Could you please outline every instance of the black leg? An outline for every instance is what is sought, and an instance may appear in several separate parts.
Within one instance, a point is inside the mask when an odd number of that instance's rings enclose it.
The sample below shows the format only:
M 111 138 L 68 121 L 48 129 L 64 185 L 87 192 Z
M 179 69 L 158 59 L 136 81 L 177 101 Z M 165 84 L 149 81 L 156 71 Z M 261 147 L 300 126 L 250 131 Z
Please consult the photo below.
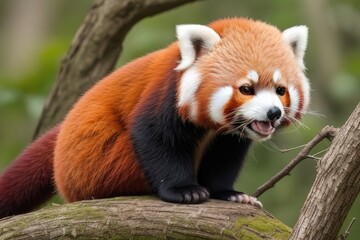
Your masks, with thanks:
M 148 125 L 149 119 L 143 118 L 143 121 L 139 121 L 136 125 L 136 130 L 133 134 L 133 139 L 135 148 L 138 158 L 148 180 L 161 199 L 171 202 L 182 203 L 201 203 L 208 199 L 209 194 L 206 188 L 199 186 L 195 175 L 192 154 L 196 146 L 196 142 L 192 137 L 188 136 L 180 136 L 170 139 L 167 138 L 163 131 L 167 127 L 163 125 L 161 129 L 154 129 Z M 179 132 L 174 132 L 173 134 L 179 134 Z M 178 131 L 180 128 L 174 128 Z
M 240 139 L 238 135 L 219 135 L 210 143 L 205 152 L 201 162 L 198 174 L 198 179 L 200 184 L 208 188 L 210 192 L 210 197 L 213 198 L 224 200 L 241 202 L 241 195 L 244 194 L 233 190 L 233 185 L 236 180 L 249 147 L 250 148 L 251 140 L 245 139 Z
M 143 169 L 146 176 L 153 188 L 160 198 L 166 201 L 180 203 L 200 203 L 206 201 L 209 197 L 209 193 L 206 188 L 199 185 L 195 174 L 193 158 L 193 154 L 197 145 L 197 140 L 204 135 L 204 130 L 182 120 L 179 116 L 176 109 L 176 79 L 174 74 L 164 80 L 164 85 L 154 90 L 154 92 L 141 101 L 141 105 L 137 106 L 134 112 L 132 124 L 130 128 L 133 144 L 138 160 Z

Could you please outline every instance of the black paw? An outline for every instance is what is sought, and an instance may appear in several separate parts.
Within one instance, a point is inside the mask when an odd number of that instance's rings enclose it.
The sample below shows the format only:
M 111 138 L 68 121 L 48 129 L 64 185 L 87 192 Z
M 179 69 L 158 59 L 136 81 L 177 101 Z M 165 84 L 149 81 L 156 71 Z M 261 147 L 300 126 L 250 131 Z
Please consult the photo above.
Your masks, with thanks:
M 260 201 L 257 200 L 257 198 L 244 194 L 244 193 L 231 190 L 226 190 L 222 191 L 219 191 L 211 194 L 211 198 L 229 201 L 242 203 L 254 205 L 255 206 L 261 208 L 263 207 Z
M 189 186 L 175 187 L 164 189 L 159 189 L 158 194 L 161 199 L 168 202 L 179 203 L 191 204 L 195 204 L 204 202 L 208 199 L 210 195 L 207 189 L 204 187 L 197 185 L 191 185 Z

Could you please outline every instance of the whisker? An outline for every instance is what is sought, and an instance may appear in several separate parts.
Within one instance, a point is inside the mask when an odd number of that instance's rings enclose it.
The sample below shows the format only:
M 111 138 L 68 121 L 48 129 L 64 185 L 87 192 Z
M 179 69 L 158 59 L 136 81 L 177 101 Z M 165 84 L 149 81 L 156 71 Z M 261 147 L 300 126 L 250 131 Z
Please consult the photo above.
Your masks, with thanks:
M 303 115 L 309 115 L 317 117 L 325 117 L 327 116 L 316 111 L 308 110 L 303 110 L 298 112 Z M 290 107 L 284 107 L 284 109 L 289 110 L 291 110 Z
M 270 146 L 271 144 L 271 148 L 272 147 L 277 151 L 281 152 L 283 150 L 278 146 L 273 142 L 274 141 L 269 140 L 267 141 L 266 141 Z
M 239 120 L 235 120 L 233 123 L 234 125 L 234 123 L 238 125 L 239 126 L 237 126 L 232 130 L 236 131 L 239 131 L 240 129 L 240 135 L 243 136 L 244 136 L 244 132 L 246 128 L 254 119 L 237 119 Z
M 299 120 L 294 117 L 286 116 L 284 116 L 285 119 L 293 123 L 294 124 L 296 124 L 304 128 L 305 129 L 309 130 L 310 128 L 305 124 Z
M 279 149 L 270 148 L 274 146 L 270 144 L 267 144 L 271 142 L 269 141 L 261 141 L 263 142 L 259 142 L 263 147 L 270 151 L 274 152 L 278 150 Z
M 218 133 L 223 131 L 224 130 L 230 128 L 230 130 L 233 123 L 232 122 L 228 122 L 230 123 L 227 123 L 222 126 L 218 129 L 217 130 L 216 132 Z

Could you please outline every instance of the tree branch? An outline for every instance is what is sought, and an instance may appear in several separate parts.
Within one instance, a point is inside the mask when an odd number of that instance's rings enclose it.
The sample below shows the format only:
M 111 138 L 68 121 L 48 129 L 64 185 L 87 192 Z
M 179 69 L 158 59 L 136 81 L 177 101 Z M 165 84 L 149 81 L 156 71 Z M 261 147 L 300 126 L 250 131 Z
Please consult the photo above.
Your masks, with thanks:
M 354 223 L 356 219 L 357 218 L 353 218 L 350 223 L 349 225 L 343 234 L 339 236 L 341 237 L 338 238 L 338 240 L 345 240 L 350 233 L 350 230 Z
M 337 132 L 328 151 L 318 163 L 317 169 L 318 173 L 294 228 L 290 239 L 326 239 L 330 240 L 335 239 L 352 205 L 360 191 L 360 102 L 347 121 Z
M 96 82 L 112 71 L 122 50 L 122 43 L 128 31 L 139 21 L 144 18 L 196 0 L 95 0 L 94 4 L 77 32 L 69 49 L 61 64 L 54 88 L 45 105 L 34 134 L 34 139 L 38 136 L 61 121 L 65 115 L 80 96 Z
M 336 133 L 337 129 L 333 127 L 329 126 L 325 126 L 309 143 L 307 143 L 301 152 L 286 166 L 278 173 L 274 176 L 268 181 L 259 187 L 253 195 L 254 197 L 258 197 L 271 188 L 275 186 L 276 183 L 286 176 L 290 175 L 290 173 L 296 165 L 297 165 L 303 160 L 307 158 L 309 158 L 309 154 L 312 149 L 320 142 L 325 138 L 327 138 L 331 141 L 333 139 Z
M 174 204 L 165 202 L 145 196 L 146 197 L 127 197 L 86 201 L 54 206 L 29 213 L 0 220 L 0 231 L 1 239 L 28 239 L 32 238 L 41 239 L 67 239 L 71 238 L 86 239 L 106 239 L 110 238 L 123 239 L 241 239 L 288 239 L 291 229 L 286 226 L 265 211 L 249 205 L 212 200 L 203 204 L 195 205 Z

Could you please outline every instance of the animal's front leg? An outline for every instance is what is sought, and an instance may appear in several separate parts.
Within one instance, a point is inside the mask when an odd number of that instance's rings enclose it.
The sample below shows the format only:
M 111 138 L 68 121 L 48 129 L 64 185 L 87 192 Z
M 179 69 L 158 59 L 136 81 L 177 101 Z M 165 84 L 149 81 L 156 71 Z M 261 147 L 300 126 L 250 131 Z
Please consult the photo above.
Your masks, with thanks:
M 167 122 L 160 125 L 158 120 L 144 116 L 138 118 L 138 121 L 134 124 L 132 132 L 132 139 L 137 156 L 141 166 L 143 169 L 148 180 L 159 197 L 165 201 L 179 203 L 200 203 L 206 201 L 209 197 L 209 191 L 204 187 L 199 185 L 194 170 L 193 154 L 196 147 L 197 140 L 203 133 L 190 124 L 186 124 L 176 120 Z
M 229 201 L 251 204 L 260 207 L 262 207 L 261 203 L 255 198 L 238 191 L 233 190 L 233 186 L 236 180 L 249 147 L 251 143 L 251 140 L 245 139 L 241 139 L 236 135 L 218 135 L 208 146 L 201 161 L 198 175 L 199 183 L 209 189 L 211 198 Z

